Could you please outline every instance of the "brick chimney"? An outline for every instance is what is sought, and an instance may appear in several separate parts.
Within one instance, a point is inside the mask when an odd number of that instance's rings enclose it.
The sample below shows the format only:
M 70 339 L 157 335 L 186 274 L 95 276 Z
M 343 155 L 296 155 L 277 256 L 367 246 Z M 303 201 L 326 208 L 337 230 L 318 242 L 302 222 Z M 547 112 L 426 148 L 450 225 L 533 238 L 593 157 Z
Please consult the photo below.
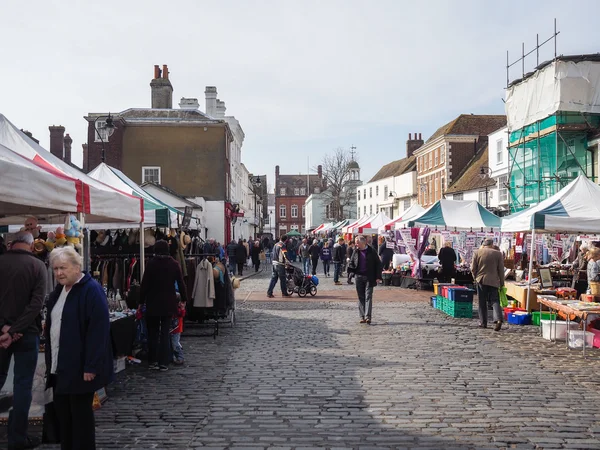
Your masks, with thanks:
M 217 88 L 214 86 L 206 86 L 205 91 L 205 110 L 206 114 L 212 117 L 216 117 L 217 113 Z
M 154 69 L 154 79 L 150 82 L 151 92 L 151 107 L 155 109 L 172 109 L 172 96 L 173 88 L 169 79 L 169 73 L 167 65 L 163 65 L 162 71 L 159 66 L 155 64 Z
M 421 147 L 424 143 L 424 142 L 421 137 L 421 133 L 414 133 L 414 140 L 411 133 L 409 133 L 409 136 L 407 141 L 406 142 L 406 157 L 409 157 L 413 155 L 415 151 Z
M 322 169 L 322 165 L 318 165 L 317 170 L 318 175 L 319 179 L 322 179 L 323 178 Z
M 64 139 L 64 161 L 70 164 L 71 162 L 71 155 L 72 139 L 68 133 L 67 133 Z
M 64 138 L 65 127 L 61 126 L 62 125 L 56 126 L 49 126 L 50 136 L 50 152 L 55 156 L 64 161 L 65 152 L 64 151 Z
M 88 145 L 89 144 L 86 143 L 82 144 L 83 153 L 82 170 L 85 174 L 89 172 L 88 161 L 89 156 L 88 149 Z

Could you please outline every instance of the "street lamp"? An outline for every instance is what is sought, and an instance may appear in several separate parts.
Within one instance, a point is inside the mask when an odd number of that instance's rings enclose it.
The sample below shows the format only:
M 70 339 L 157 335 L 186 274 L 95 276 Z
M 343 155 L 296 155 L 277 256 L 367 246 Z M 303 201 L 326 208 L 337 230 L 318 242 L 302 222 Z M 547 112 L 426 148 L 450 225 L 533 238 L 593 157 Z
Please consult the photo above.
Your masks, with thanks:
M 388 197 L 388 198 L 392 199 L 392 205 L 390 209 L 390 219 L 393 219 L 393 214 L 394 208 L 395 198 L 397 195 L 394 191 L 390 191 Z
M 257 237 L 257 220 L 258 216 L 257 207 L 258 202 L 257 201 L 257 192 L 259 188 L 260 188 L 262 184 L 261 180 L 259 176 L 256 176 L 252 181 L 253 188 L 254 194 L 254 234 L 255 240 Z
M 105 163 L 105 143 L 103 135 L 100 131 L 101 130 L 105 131 L 107 140 L 114 132 L 115 128 L 113 118 L 110 113 L 106 116 L 97 116 L 94 123 L 94 127 L 97 135 L 100 139 L 102 144 L 101 158 L 101 162 Z M 103 127 L 98 128 L 97 124 L 101 119 L 105 119 Z
M 483 181 L 487 178 L 491 178 L 490 177 L 492 173 L 492 169 L 486 166 L 482 166 L 480 169 L 479 176 Z M 485 188 L 485 208 L 488 209 L 489 205 L 488 192 L 489 194 L 488 187 L 488 183 L 486 183 Z

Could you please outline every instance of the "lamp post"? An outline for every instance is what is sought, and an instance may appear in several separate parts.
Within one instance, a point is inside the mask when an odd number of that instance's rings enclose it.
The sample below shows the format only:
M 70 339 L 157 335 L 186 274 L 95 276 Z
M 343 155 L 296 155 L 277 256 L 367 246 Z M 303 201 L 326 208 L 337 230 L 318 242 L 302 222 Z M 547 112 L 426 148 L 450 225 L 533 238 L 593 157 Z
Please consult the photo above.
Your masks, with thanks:
M 388 198 L 392 199 L 392 205 L 390 211 L 390 219 L 394 219 L 393 214 L 395 201 L 395 197 L 398 195 L 393 191 L 390 191 L 388 197 Z
M 257 220 L 258 216 L 257 207 L 258 202 L 257 201 L 257 192 L 260 187 L 262 184 L 259 176 L 256 176 L 252 181 L 253 190 L 254 194 L 254 237 L 256 240 L 257 234 Z
M 486 166 L 482 166 L 480 169 L 479 175 L 482 180 L 485 180 L 486 178 L 490 178 L 490 177 L 492 173 L 492 169 Z M 488 196 L 489 196 L 488 184 L 486 181 L 485 190 L 485 208 L 488 209 L 489 205 L 489 200 Z
M 105 142 L 102 134 L 99 130 L 107 131 L 107 139 L 114 133 L 115 127 L 113 119 L 110 113 L 106 116 L 97 116 L 94 123 L 94 127 L 97 135 L 100 139 L 102 144 L 101 157 L 101 162 L 105 163 Z M 103 127 L 98 128 L 97 124 L 100 119 L 105 119 Z

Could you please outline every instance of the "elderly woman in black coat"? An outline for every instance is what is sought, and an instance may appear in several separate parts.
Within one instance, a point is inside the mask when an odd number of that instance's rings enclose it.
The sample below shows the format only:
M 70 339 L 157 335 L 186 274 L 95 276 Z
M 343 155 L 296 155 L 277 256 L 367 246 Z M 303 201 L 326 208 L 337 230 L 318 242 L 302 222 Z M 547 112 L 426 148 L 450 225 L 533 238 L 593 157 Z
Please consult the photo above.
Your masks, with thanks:
M 140 304 L 145 304 L 146 321 L 148 330 L 148 344 L 149 350 L 148 361 L 150 369 L 166 371 L 171 360 L 170 337 L 170 330 L 171 320 L 178 312 L 178 302 L 176 288 L 176 282 L 182 301 L 187 302 L 186 286 L 183 279 L 181 268 L 178 262 L 169 255 L 169 247 L 166 241 L 161 240 L 155 243 L 155 252 L 156 256 L 147 263 L 140 288 Z
M 48 386 L 53 388 L 53 400 L 58 420 L 62 450 L 78 449 L 95 450 L 95 430 L 94 413 L 92 407 L 94 392 L 110 383 L 113 378 L 113 360 L 110 336 L 110 325 L 108 307 L 105 294 L 101 286 L 87 274 L 82 273 L 82 259 L 72 247 L 54 249 L 49 259 L 58 285 L 49 298 L 47 306 L 47 315 L 44 333 L 46 338 L 45 357 L 46 362 Z

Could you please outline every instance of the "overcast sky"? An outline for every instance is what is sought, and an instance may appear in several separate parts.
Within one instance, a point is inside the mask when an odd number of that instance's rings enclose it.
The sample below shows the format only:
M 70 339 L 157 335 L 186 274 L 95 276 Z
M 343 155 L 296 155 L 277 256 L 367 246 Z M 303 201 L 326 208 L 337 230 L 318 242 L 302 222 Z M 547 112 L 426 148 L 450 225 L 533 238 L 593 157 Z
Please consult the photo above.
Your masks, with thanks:
M 568 2 L 563 1 L 455 1 L 273 0 L 269 1 L 235 0 L 220 2 L 197 0 L 97 2 L 62 0 L 4 0 L 0 16 L 1 68 L 0 111 L 20 128 L 29 129 L 45 148 L 49 147 L 48 125 L 64 125 L 73 139 L 74 163 L 81 164 L 81 145 L 86 140 L 87 124 L 83 118 L 88 112 L 117 112 L 132 107 L 150 107 L 150 82 L 155 64 L 168 64 L 175 107 L 181 97 L 198 97 L 204 111 L 204 87 L 217 86 L 220 99 L 226 102 L 227 114 L 237 116 L 246 134 L 241 158 L 252 173 L 267 173 L 271 180 L 277 163 L 283 173 L 306 173 L 308 157 L 312 168 L 334 148 L 356 146 L 363 180 L 368 180 L 384 164 L 405 156 L 405 142 L 409 132 L 421 132 L 424 139 L 460 113 L 493 114 L 505 112 L 502 100 L 506 83 L 506 50 L 513 60 L 520 56 L 522 42 L 531 50 L 539 33 L 541 42 L 552 34 L 554 16 L 559 21 L 558 54 L 596 53 L 600 51 L 599 0 Z M 549 43 L 541 51 L 540 61 L 553 57 L 554 47 Z M 535 66 L 535 54 L 526 61 L 526 72 Z M 520 66 L 511 72 L 511 79 L 520 75 Z

